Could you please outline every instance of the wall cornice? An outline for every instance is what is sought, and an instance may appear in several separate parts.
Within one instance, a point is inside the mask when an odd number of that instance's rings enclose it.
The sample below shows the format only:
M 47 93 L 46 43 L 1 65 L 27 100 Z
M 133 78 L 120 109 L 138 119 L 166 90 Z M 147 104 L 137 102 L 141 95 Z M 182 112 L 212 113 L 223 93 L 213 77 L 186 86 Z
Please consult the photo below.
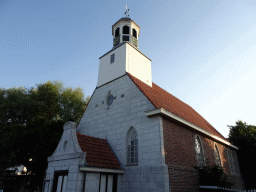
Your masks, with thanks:
M 239 150 L 239 148 L 227 141 L 205 130 L 180 117 L 168 111 L 163 108 L 158 108 L 153 110 L 145 111 L 146 116 L 150 117 L 151 116 L 157 115 L 161 115 L 169 117 L 178 121 L 203 134 L 208 136 L 213 139 L 222 143 L 237 150 Z

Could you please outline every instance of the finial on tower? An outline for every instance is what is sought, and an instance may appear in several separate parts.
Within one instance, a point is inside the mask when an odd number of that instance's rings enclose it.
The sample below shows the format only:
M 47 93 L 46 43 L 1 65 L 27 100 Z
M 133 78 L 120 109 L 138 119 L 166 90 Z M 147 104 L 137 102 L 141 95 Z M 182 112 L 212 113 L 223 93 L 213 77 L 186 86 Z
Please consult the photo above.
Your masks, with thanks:
M 125 14 L 127 19 L 129 16 L 128 14 L 129 10 L 128 8 L 127 10 L 127 4 L 126 6 L 126 11 L 124 12 L 124 16 Z

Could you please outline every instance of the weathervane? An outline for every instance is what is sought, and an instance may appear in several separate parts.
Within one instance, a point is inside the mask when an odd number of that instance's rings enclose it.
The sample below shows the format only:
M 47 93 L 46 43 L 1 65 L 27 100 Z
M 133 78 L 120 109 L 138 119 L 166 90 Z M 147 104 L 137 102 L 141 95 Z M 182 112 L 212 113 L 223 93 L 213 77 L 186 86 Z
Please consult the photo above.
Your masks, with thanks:
M 129 17 L 128 13 L 129 11 L 129 9 L 127 9 L 127 4 L 126 6 L 126 12 L 125 10 L 124 15 L 126 15 L 126 17 Z

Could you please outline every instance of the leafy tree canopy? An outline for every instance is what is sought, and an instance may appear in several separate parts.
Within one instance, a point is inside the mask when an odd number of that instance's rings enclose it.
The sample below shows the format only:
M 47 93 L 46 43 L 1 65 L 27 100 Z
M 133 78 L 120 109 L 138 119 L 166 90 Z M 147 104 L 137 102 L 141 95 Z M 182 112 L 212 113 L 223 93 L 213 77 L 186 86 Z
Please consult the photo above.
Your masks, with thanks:
M 57 146 L 63 131 L 63 126 L 65 122 L 70 121 L 79 122 L 88 103 L 89 97 L 85 98 L 81 88 L 65 88 L 61 82 L 57 81 L 53 82 L 49 81 L 45 83 L 36 85 L 37 86 L 29 89 L 23 87 L 4 89 L 0 88 L 0 155 L 0 171 L 3 172 L 6 168 L 21 164 L 27 167 L 27 169 L 33 173 L 43 176 L 44 172 L 47 167 L 47 157 L 51 156 Z
M 255 165 L 256 159 L 256 126 L 252 125 L 248 125 L 246 122 L 242 122 L 240 119 L 239 121 L 237 121 L 235 126 L 229 125 L 228 127 L 230 128 L 229 135 L 229 140 L 232 144 L 236 145 L 239 149 L 237 153 L 238 157 L 238 160 L 240 164 L 240 169 L 241 175 L 242 175 L 245 182 L 245 185 L 247 189 L 256 189 L 256 187 L 255 178 L 251 175 L 254 175 L 256 171 L 256 163 Z

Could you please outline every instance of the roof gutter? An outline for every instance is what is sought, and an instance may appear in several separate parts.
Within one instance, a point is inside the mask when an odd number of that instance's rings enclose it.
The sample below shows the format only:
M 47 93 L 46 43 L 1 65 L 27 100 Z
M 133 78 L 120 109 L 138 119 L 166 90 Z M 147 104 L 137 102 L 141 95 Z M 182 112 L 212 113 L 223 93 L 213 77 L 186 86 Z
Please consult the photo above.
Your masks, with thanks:
M 168 111 L 163 108 L 158 108 L 153 110 L 145 111 L 146 116 L 151 117 L 149 116 L 157 115 L 161 115 L 169 117 L 178 121 L 190 127 L 195 130 L 208 136 L 214 139 L 237 150 L 239 150 L 239 148 L 234 145 L 233 146 L 230 142 L 226 141 L 219 137 L 201 128 L 178 116 Z

